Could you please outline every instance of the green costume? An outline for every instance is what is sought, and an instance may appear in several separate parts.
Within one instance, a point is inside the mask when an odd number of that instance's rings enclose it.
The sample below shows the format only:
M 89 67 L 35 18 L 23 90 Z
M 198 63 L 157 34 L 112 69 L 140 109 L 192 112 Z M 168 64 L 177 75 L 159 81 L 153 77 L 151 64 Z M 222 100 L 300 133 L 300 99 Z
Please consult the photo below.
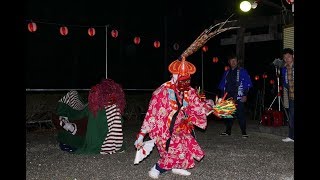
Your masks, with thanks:
M 118 103 L 108 100 L 109 103 L 104 105 L 100 108 L 95 108 L 95 111 L 90 109 L 90 105 L 86 104 L 76 91 L 71 91 L 58 101 L 57 113 L 53 115 L 53 120 L 54 124 L 57 129 L 57 140 L 60 144 L 61 149 L 79 154 L 112 154 L 123 150 L 123 134 L 122 129 L 123 121 L 121 109 L 119 106 L 122 102 Z M 100 98 L 92 98 L 89 94 L 89 104 L 91 99 L 95 101 Z M 93 110 L 95 105 L 97 107 L 97 103 L 93 103 Z M 107 81 L 106 83 L 115 83 L 112 81 Z M 90 91 L 93 93 L 98 94 L 94 91 Z M 124 97 L 124 95 L 120 97 Z

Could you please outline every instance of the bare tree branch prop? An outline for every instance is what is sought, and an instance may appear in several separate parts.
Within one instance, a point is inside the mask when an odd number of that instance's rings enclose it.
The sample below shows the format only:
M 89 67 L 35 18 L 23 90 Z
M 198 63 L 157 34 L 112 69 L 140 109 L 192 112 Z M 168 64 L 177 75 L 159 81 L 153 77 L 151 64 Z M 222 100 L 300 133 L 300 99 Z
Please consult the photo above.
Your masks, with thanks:
M 227 24 L 229 24 L 234 22 L 237 20 L 229 21 L 229 19 L 234 15 L 232 14 L 226 21 L 218 23 L 214 25 L 212 25 L 207 29 L 205 29 L 189 47 L 181 54 L 181 57 L 185 57 L 185 58 L 189 56 L 195 52 L 200 48 L 209 40 L 215 36 L 223 32 L 234 29 L 241 28 L 239 27 L 230 27 L 222 28 Z M 214 31 L 212 32 L 211 32 L 212 30 Z M 212 29 L 216 29 L 214 30 Z

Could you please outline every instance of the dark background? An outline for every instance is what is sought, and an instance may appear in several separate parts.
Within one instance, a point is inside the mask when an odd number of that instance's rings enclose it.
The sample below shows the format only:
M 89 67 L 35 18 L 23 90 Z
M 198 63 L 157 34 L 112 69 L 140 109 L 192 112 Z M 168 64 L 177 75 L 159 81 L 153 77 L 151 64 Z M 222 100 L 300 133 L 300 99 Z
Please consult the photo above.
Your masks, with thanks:
M 213 1 L 176 1 L 172 2 L 162 1 L 149 1 L 145 2 L 129 1 L 111 1 L 106 2 L 90 0 L 66 1 L 58 0 L 45 2 L 41 1 L 31 0 L 26 3 L 25 29 L 27 41 L 26 45 L 26 88 L 35 89 L 59 89 L 72 88 L 79 89 L 92 87 L 105 77 L 106 61 L 106 39 L 105 26 L 109 24 L 108 39 L 108 77 L 116 81 L 126 89 L 154 89 L 169 79 L 168 65 L 178 57 L 200 34 L 206 28 L 213 24 L 215 20 L 225 20 L 234 12 L 232 19 L 248 16 L 261 16 L 276 15 L 282 13 L 277 8 L 264 5 L 247 13 L 239 12 L 239 0 Z M 227 63 L 226 56 L 231 52 L 236 52 L 236 45 L 219 46 L 221 38 L 228 37 L 234 32 L 229 31 L 221 34 L 210 40 L 207 44 L 209 48 L 208 52 L 204 53 L 204 87 L 206 91 L 216 92 L 218 84 Z M 267 41 L 269 42 L 246 43 L 245 50 L 244 66 L 248 71 L 254 82 L 254 76 L 267 72 L 270 76 L 274 76 L 274 68 L 271 64 L 274 59 L 281 57 L 282 41 Z M 192 80 L 192 86 L 201 86 L 201 49 L 186 59 L 196 65 L 197 71 Z M 27 29 L 27 25 L 31 20 L 36 21 L 38 30 L 31 34 Z M 59 29 L 62 24 L 69 28 L 69 34 L 65 36 L 60 35 Z M 96 28 L 96 35 L 92 37 L 88 36 L 87 29 L 91 26 Z M 113 38 L 110 33 L 112 29 L 118 30 L 119 34 L 118 38 Z M 141 41 L 139 45 L 134 44 L 132 39 L 136 36 L 141 36 Z M 152 43 L 157 39 L 162 43 L 159 49 L 154 48 Z M 173 49 L 173 43 L 177 43 L 181 46 L 177 51 Z M 219 61 L 216 65 L 212 61 L 212 57 L 218 57 Z M 269 0 L 275 3 L 281 5 L 281 0 Z M 291 9 L 284 0 L 284 5 Z
M 85 1 L 81 0 L 70 2 L 60 0 L 52 1 L 29 0 L 23 3 L 12 2 L 17 11 L 8 13 L 4 11 L 4 20 L 11 15 L 22 16 L 24 26 L 16 25 L 20 28 L 13 33 L 24 31 L 21 36 L 15 36 L 16 41 L 23 50 L 15 52 L 20 56 L 20 51 L 25 62 L 25 88 L 89 88 L 105 77 L 105 43 L 104 28 L 96 28 L 97 34 L 89 40 L 86 29 L 69 27 L 69 35 L 61 38 L 56 25 L 37 24 L 39 29 L 34 33 L 27 32 L 27 24 L 30 19 L 68 25 L 72 24 L 87 26 L 91 24 L 101 26 L 109 24 L 117 28 L 119 35 L 117 40 L 109 39 L 109 63 L 122 64 L 117 66 L 109 64 L 109 77 L 115 79 L 126 88 L 137 88 L 142 87 L 155 88 L 166 79 L 167 70 L 165 66 L 164 60 L 173 61 L 196 37 L 216 19 L 226 19 L 232 12 L 236 12 L 238 16 L 263 16 L 280 13 L 272 7 L 264 6 L 247 14 L 239 13 L 238 8 L 239 0 L 196 1 L 177 1 L 168 3 L 164 1 L 142 3 L 134 1 Z M 315 24 L 318 10 L 316 4 L 308 1 L 296 1 L 295 12 L 295 60 L 297 75 L 296 88 L 297 100 L 295 105 L 297 118 L 295 132 L 295 177 L 299 175 L 303 178 L 315 175 L 309 160 L 313 158 L 316 153 L 313 147 L 316 128 L 317 121 L 313 121 L 317 106 L 312 106 L 316 97 L 311 95 L 309 80 L 316 76 L 315 66 L 311 65 L 315 58 L 316 52 L 314 42 L 318 34 Z M 268 71 L 273 74 L 273 67 L 269 65 L 275 57 L 279 57 L 283 42 L 271 41 L 270 42 L 252 43 L 245 45 L 245 66 L 252 77 L 257 73 Z M 134 58 L 124 58 L 122 54 L 132 41 L 130 35 L 137 34 L 148 37 L 150 43 L 157 36 L 162 37 L 164 27 L 162 19 L 164 15 L 168 17 L 168 47 L 172 47 L 169 40 L 180 42 L 180 50 L 175 54 L 168 53 L 165 57 L 162 42 L 159 54 L 152 54 L 156 52 L 150 44 L 141 42 L 139 46 L 141 56 Z M 226 34 L 222 34 L 208 42 L 209 48 L 208 53 L 219 53 L 219 67 L 206 61 L 213 70 L 205 71 L 205 88 L 216 89 L 217 81 L 221 76 L 219 72 L 223 66 L 222 62 L 226 64 L 224 53 L 230 51 L 227 49 L 236 50 L 233 46 L 219 47 L 219 39 Z M 139 72 L 146 72 L 148 68 L 143 68 L 134 63 L 138 69 L 130 71 L 130 75 L 124 71 L 133 68 L 123 64 L 129 60 L 140 62 L 152 61 L 154 69 L 161 73 L 152 71 L 147 75 L 141 76 Z M 188 59 L 193 63 L 201 61 L 201 56 L 199 51 Z M 8 86 L 16 84 L 18 78 L 10 79 L 3 78 Z M 13 96 L 9 96 L 7 102 L 15 103 L 10 107 L 15 107 L 16 102 L 24 97 L 15 96 L 17 101 L 11 101 Z M 7 35 L 9 29 L 3 28 L 8 39 L 7 46 L 13 38 Z M 70 66 L 77 58 L 79 63 L 77 67 Z M 120 37 L 128 37 L 129 41 L 119 41 Z M 281 0 L 269 0 L 280 5 Z M 201 77 L 198 64 L 198 70 L 195 76 Z M 194 78 L 193 83 L 201 84 L 199 80 Z M 10 140 L 10 144 L 17 145 L 16 141 Z M 111 67 L 118 75 L 114 75 L 111 71 Z M 6 119 L 12 119 L 14 112 Z M 80 67 L 80 63 L 90 64 Z M 70 71 L 74 70 L 73 80 Z M 13 64 L 14 65 L 20 65 L 19 61 Z M 27 39 L 23 43 L 21 39 Z M 126 78 L 135 81 L 130 82 Z M 20 147 L 15 149 L 26 149 Z M 24 130 L 24 123 L 21 123 Z M 22 155 L 26 153 L 16 153 Z M 178 39 L 169 39 L 173 37 Z

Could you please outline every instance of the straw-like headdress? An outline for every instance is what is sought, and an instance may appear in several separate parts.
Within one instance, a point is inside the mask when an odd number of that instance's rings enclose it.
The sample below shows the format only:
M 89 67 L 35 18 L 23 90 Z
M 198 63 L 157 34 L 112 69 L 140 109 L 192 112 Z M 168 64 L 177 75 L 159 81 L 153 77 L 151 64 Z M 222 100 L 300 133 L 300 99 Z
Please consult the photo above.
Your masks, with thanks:
M 229 21 L 230 17 L 232 17 L 232 14 L 226 21 L 218 23 L 214 25 L 212 25 L 207 29 L 204 30 L 197 38 L 180 56 L 181 60 L 176 60 L 171 63 L 168 68 L 171 73 L 174 74 L 179 74 L 183 76 L 188 75 L 194 74 L 196 71 L 196 67 L 191 63 L 187 61 L 186 62 L 186 58 L 194 53 L 200 48 L 209 40 L 215 36 L 223 32 L 233 29 L 240 28 L 238 27 L 227 27 L 223 28 L 225 25 L 235 21 Z

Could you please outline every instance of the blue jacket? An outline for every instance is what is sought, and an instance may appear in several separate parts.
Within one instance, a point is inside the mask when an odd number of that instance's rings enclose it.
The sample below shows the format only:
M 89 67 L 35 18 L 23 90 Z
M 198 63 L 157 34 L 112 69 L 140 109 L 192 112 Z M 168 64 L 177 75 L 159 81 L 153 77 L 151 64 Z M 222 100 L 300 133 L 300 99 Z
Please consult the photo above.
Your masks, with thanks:
M 250 88 L 251 86 L 252 88 L 252 82 L 248 73 L 244 68 L 238 68 L 237 77 L 237 84 L 238 88 L 237 101 L 239 98 L 240 100 L 242 96 L 246 96 Z M 229 70 L 225 71 L 221 80 L 218 87 L 224 94 L 225 92 L 226 82 L 226 78 L 229 72 L 230 72 L 230 68 Z

